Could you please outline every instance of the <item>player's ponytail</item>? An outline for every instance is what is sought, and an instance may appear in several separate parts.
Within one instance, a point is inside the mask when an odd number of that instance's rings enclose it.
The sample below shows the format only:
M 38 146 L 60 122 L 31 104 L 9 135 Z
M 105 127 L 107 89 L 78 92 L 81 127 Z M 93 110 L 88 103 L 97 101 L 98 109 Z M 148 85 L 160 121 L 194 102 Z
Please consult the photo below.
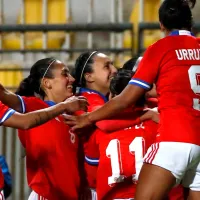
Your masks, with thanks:
M 86 85 L 85 73 L 90 73 L 94 70 L 92 70 L 92 65 L 94 61 L 93 59 L 96 54 L 99 52 L 95 51 L 92 51 L 94 52 L 87 52 L 83 53 L 77 58 L 75 63 L 75 67 L 72 73 L 72 76 L 75 78 L 74 87 L 72 87 L 76 90 L 77 87 L 85 87 Z
M 17 94 L 21 96 L 34 96 L 34 86 L 33 81 L 30 75 L 28 77 L 22 80 L 19 87 L 17 88 L 16 93 Z
M 52 70 L 54 67 L 54 65 L 53 65 L 56 60 L 55 58 L 47 58 L 39 60 L 31 67 L 31 68 L 29 76 L 23 80 L 22 81 L 16 91 L 16 95 L 17 94 L 21 96 L 35 96 L 36 94 L 42 96 L 40 97 L 44 98 L 45 94 L 41 86 L 41 80 L 45 77 L 49 78 L 53 78 L 52 71 Z
M 193 23 L 193 18 L 191 10 L 195 5 L 196 4 L 196 0 L 164 0 L 159 9 L 159 20 L 164 27 L 168 30 L 179 29 L 185 29 L 190 31 L 192 27 Z

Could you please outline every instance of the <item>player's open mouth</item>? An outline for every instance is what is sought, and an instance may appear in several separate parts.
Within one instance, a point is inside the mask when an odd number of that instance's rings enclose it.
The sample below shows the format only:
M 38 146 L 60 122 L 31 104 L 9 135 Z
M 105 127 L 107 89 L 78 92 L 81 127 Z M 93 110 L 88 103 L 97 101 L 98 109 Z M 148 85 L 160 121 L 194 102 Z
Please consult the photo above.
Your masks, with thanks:
M 68 85 L 67 88 L 68 89 L 73 89 L 73 86 L 72 85 Z

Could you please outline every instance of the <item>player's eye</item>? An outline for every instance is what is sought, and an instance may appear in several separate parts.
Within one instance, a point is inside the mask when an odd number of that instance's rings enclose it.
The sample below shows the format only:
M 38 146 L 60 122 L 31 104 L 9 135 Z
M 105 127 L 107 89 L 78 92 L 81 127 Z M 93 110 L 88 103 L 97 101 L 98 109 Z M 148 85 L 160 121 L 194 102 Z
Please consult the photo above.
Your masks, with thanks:
M 65 76 L 65 77 L 69 76 L 69 70 L 67 69 L 63 69 L 61 73 L 61 75 Z

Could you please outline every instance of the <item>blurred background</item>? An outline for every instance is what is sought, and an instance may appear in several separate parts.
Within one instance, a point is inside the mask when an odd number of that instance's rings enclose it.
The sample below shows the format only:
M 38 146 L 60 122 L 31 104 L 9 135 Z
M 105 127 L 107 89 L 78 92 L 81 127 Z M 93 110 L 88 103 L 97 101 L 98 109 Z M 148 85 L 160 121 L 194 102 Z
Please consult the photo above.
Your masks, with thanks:
M 71 68 L 73 68 L 74 62 L 80 53 L 89 50 L 98 50 L 107 54 L 112 58 L 116 67 L 121 67 L 129 58 L 141 55 L 148 46 L 155 42 L 163 36 L 159 29 L 158 18 L 158 9 L 162 0 L 66 0 L 0 0 L 0 82 L 9 89 L 14 91 L 23 77 L 27 76 L 31 66 L 39 59 L 46 57 L 53 56 L 64 62 Z M 10 171 L 12 176 L 12 193 L 8 199 L 13 200 L 23 200 L 27 199 L 30 192 L 26 181 L 24 153 L 17 138 L 16 130 L 4 127 L 0 127 L 0 154 L 5 156 Z M 198 37 L 200 30 L 200 1 L 199 0 L 193 12 L 195 23 L 194 32 Z

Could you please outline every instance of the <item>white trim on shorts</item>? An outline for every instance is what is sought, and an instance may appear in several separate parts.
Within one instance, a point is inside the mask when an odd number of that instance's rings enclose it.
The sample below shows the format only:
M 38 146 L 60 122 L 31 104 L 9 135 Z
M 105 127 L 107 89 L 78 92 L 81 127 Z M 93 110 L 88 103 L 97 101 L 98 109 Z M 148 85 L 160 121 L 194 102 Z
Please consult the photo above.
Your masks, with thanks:
M 37 194 L 36 192 L 32 191 L 28 199 L 29 200 L 47 200 L 47 199 Z
M 200 191 L 200 146 L 194 144 L 177 142 L 159 142 L 161 143 L 156 143 L 152 144 L 150 148 L 148 150 L 144 158 L 144 162 L 147 163 L 159 166 L 171 172 L 176 179 L 176 185 L 181 183 L 181 181 L 183 186 L 195 191 Z
M 129 198 L 123 199 L 119 198 L 121 199 L 112 199 L 115 200 L 134 200 L 134 198 Z
M 91 193 L 91 194 L 92 199 L 90 200 L 97 200 L 97 194 L 95 189 L 91 188 L 90 187 Z
M 0 200 L 5 200 L 3 189 L 0 193 Z

